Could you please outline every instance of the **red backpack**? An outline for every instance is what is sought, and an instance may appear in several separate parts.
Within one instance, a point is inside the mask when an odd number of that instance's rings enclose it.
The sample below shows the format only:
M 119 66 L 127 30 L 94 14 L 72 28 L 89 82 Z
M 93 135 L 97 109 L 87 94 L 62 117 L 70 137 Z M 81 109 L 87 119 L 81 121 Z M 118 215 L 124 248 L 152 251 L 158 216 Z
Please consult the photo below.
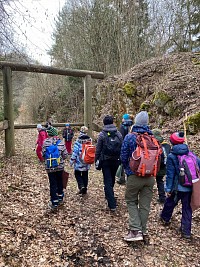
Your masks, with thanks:
M 87 164 L 93 164 L 95 161 L 95 155 L 96 149 L 95 144 L 94 146 L 91 142 L 87 142 L 87 143 L 82 144 L 82 148 L 81 157 L 82 161 Z
M 160 163 L 161 159 L 162 149 L 160 145 L 153 135 L 150 135 L 147 133 L 142 134 L 133 132 L 137 137 L 136 138 L 137 147 L 136 148 L 133 152 L 129 162 L 130 169 L 138 176 L 147 177 L 154 176 L 154 178 L 157 174 L 160 168 Z

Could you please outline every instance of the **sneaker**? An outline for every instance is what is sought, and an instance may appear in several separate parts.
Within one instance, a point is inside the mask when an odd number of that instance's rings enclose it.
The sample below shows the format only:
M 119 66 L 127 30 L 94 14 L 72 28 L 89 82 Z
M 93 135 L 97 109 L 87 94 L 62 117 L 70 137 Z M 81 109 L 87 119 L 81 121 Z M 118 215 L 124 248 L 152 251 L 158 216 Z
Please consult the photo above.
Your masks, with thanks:
M 124 240 L 129 242 L 134 241 L 144 240 L 143 239 L 143 235 L 141 231 L 135 230 L 130 230 L 130 231 L 127 236 L 124 237 Z
M 60 195 L 56 195 L 58 196 L 58 205 L 63 205 L 64 203 L 63 199 L 64 197 L 64 193 Z
M 186 239 L 190 239 L 191 241 L 191 234 L 186 234 L 183 232 L 181 226 L 178 230 L 178 232 L 182 233 L 181 234 L 181 237 Z
M 53 204 L 51 200 L 50 202 L 49 200 L 48 207 L 53 211 L 57 210 L 58 206 L 58 204 L 56 203 Z
M 112 212 L 115 212 L 116 210 L 116 208 L 114 208 L 109 210 Z

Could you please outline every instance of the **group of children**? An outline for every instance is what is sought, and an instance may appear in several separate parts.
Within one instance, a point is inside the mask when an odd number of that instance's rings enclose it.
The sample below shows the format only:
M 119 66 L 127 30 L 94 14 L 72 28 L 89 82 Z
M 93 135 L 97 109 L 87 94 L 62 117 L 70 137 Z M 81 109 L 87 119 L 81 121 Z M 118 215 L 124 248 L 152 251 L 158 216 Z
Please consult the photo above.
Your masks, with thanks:
M 165 225 L 169 225 L 173 210 L 180 199 L 182 203 L 181 233 L 184 238 L 191 238 L 192 209 L 190 204 L 192 192 L 192 186 L 184 186 L 180 184 L 179 176 L 180 170 L 179 155 L 188 155 L 189 151 L 188 146 L 184 144 L 185 138 L 182 132 L 173 133 L 170 137 L 170 141 L 171 145 L 164 141 L 161 130 L 155 129 L 151 131 L 148 125 L 149 120 L 147 111 L 142 111 L 135 116 L 134 123 L 128 114 L 124 114 L 122 120 L 119 131 L 113 123 L 113 117 L 108 115 L 104 117 L 103 122 L 104 126 L 98 137 L 96 146 L 95 161 L 97 170 L 102 170 L 105 196 L 110 211 L 115 212 L 117 204 L 114 194 L 114 188 L 117 170 L 121 164 L 121 171 L 120 178 L 123 177 L 124 181 L 118 183 L 126 183 L 126 187 L 125 198 L 127 205 L 129 216 L 129 234 L 123 238 L 127 241 L 132 241 L 143 240 L 147 232 L 147 224 L 153 192 L 154 181 L 156 177 L 159 198 L 158 201 L 164 204 L 163 209 L 160 215 L 160 219 Z M 71 155 L 70 166 L 74 166 L 74 173 L 77 183 L 79 189 L 78 194 L 83 195 L 87 194 L 88 186 L 88 172 L 90 168 L 90 164 L 85 163 L 81 157 L 82 148 L 85 143 L 92 143 L 91 137 L 87 135 L 88 130 L 86 126 L 82 126 L 78 137 L 74 144 L 72 152 L 72 140 L 74 136 L 74 132 L 69 123 L 66 123 L 63 133 L 64 142 L 58 138 L 58 130 L 51 126 L 51 125 L 44 130 L 40 124 L 37 126 L 38 132 L 37 147 L 36 152 L 40 161 L 44 161 L 47 150 L 53 144 L 57 145 L 61 158 L 58 167 L 50 168 L 45 159 L 45 166 L 49 178 L 50 188 L 50 200 L 49 207 L 53 210 L 63 203 L 63 199 L 64 195 L 62 183 L 62 175 L 64 168 L 64 161 L 69 153 Z M 155 177 L 142 177 L 137 175 L 130 167 L 129 162 L 133 152 L 137 146 L 137 135 L 146 134 L 150 136 L 154 136 L 162 149 L 160 164 L 160 168 Z M 195 156 L 196 165 L 199 172 L 200 160 Z M 166 174 L 166 184 L 164 188 L 164 177 Z

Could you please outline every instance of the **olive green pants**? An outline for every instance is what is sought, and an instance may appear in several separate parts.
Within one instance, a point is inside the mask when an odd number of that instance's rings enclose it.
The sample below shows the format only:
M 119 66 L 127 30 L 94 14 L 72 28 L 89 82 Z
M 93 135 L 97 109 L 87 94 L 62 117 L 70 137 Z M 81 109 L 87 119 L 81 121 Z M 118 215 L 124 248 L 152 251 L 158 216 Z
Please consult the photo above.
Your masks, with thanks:
M 149 214 L 150 210 L 150 206 L 152 198 L 153 192 L 153 188 L 155 181 L 155 177 L 139 177 L 135 175 L 129 175 L 127 181 L 125 196 L 125 199 L 127 204 L 129 216 L 129 224 L 130 230 L 139 230 L 143 232 L 144 233 L 146 233 L 146 227 Z

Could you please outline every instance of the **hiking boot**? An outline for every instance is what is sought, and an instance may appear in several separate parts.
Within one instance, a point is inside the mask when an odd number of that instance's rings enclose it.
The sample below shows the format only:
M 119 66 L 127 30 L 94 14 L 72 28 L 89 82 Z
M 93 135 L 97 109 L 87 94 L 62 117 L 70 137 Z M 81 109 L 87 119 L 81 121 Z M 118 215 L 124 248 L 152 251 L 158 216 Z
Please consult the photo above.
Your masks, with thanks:
M 124 240 L 128 242 L 135 241 L 143 240 L 143 235 L 141 231 L 137 230 L 130 230 L 127 236 L 124 237 Z
M 182 229 L 181 226 L 178 230 L 178 232 L 182 233 L 181 234 L 181 237 L 187 239 L 191 240 L 191 234 L 185 234 Z
M 110 208 L 111 213 L 112 212 L 116 212 L 116 208 L 111 208 L 113 209 Z

